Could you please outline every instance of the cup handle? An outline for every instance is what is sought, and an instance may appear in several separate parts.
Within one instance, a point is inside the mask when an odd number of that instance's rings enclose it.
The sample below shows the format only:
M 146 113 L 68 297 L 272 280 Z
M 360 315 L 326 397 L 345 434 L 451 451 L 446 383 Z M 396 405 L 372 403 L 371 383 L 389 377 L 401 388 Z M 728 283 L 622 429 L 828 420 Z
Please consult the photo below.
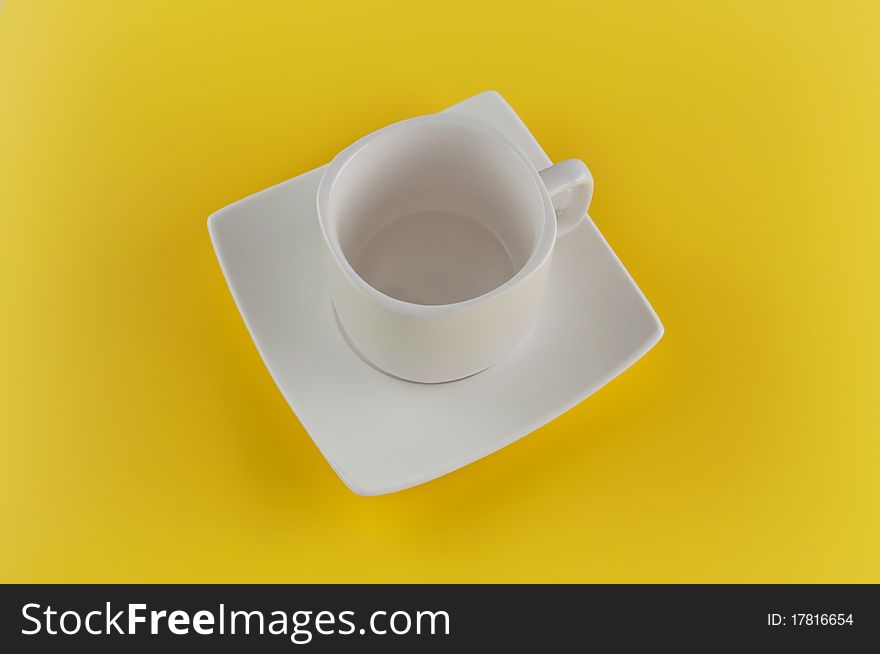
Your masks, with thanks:
M 557 236 L 561 236 L 566 234 L 576 227 L 587 214 L 593 193 L 594 183 L 592 175 L 587 167 L 582 161 L 575 159 L 570 159 L 558 163 L 540 171 L 539 174 L 550 195 L 557 216 L 558 228 Z

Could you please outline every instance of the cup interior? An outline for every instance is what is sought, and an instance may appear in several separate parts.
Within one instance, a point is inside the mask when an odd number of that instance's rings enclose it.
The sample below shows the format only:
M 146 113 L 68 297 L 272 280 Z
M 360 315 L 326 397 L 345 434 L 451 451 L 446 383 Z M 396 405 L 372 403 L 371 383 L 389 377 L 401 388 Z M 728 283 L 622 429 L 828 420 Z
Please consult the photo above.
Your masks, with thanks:
M 469 124 L 415 119 L 392 126 L 354 147 L 354 152 L 336 174 L 323 211 L 326 230 L 356 274 L 379 292 L 405 302 L 424 305 L 454 304 L 478 297 L 504 284 L 526 265 L 536 248 L 545 227 L 543 198 L 535 174 L 507 142 L 488 130 Z

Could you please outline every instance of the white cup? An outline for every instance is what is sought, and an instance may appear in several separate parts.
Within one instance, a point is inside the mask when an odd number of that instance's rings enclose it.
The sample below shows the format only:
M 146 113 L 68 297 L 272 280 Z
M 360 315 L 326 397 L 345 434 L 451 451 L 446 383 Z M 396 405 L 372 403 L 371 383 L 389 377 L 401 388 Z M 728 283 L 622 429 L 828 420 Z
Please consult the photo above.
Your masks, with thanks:
M 317 211 L 329 254 L 330 292 L 340 325 L 353 348 L 378 369 L 405 380 L 429 383 L 451 381 L 473 375 L 497 363 L 529 334 L 537 322 L 556 238 L 576 226 L 586 215 L 593 191 L 592 175 L 580 160 L 568 160 L 539 171 L 511 139 L 488 123 L 462 114 L 444 113 L 404 120 L 366 136 L 341 152 L 326 168 L 317 192 Z

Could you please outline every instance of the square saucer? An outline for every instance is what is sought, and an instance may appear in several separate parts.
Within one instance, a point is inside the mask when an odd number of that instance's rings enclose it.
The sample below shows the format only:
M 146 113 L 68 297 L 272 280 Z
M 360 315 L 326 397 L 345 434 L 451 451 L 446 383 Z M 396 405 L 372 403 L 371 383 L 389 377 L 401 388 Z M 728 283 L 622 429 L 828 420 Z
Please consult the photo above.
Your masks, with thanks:
M 589 217 L 557 242 L 542 315 L 532 336 L 497 365 L 474 376 L 454 382 L 427 385 L 404 381 L 377 371 L 351 350 L 338 328 L 324 277 L 323 241 L 317 219 L 315 193 L 324 168 L 319 168 L 233 203 L 209 216 L 208 229 L 221 267 L 235 301 L 262 358 L 284 398 L 334 470 L 352 491 L 365 496 L 395 492 L 434 479 L 494 452 L 560 416 L 624 371 L 659 341 L 664 329 L 653 309 Z M 497 126 L 516 141 L 540 171 L 552 163 L 514 111 L 498 93 L 489 90 L 445 110 L 472 115 Z

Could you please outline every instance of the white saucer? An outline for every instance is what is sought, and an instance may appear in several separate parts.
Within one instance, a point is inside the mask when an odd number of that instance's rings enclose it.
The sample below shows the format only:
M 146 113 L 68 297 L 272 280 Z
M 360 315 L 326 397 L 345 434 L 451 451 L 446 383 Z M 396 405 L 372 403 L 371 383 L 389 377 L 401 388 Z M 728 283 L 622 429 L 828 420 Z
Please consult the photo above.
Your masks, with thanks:
M 664 331 L 657 315 L 590 219 L 557 242 L 543 315 L 534 336 L 500 364 L 465 380 L 427 386 L 395 379 L 372 368 L 350 349 L 338 328 L 323 276 L 323 245 L 316 216 L 315 193 L 323 169 L 317 169 L 229 205 L 209 217 L 208 228 L 218 259 L 238 308 L 263 359 L 283 395 L 333 469 L 356 494 L 375 495 L 396 491 L 434 479 L 498 450 L 561 415 L 625 370 L 657 343 Z M 515 113 L 499 94 L 489 91 L 473 97 L 446 110 L 470 114 L 496 125 L 515 139 L 540 170 L 552 163 Z

